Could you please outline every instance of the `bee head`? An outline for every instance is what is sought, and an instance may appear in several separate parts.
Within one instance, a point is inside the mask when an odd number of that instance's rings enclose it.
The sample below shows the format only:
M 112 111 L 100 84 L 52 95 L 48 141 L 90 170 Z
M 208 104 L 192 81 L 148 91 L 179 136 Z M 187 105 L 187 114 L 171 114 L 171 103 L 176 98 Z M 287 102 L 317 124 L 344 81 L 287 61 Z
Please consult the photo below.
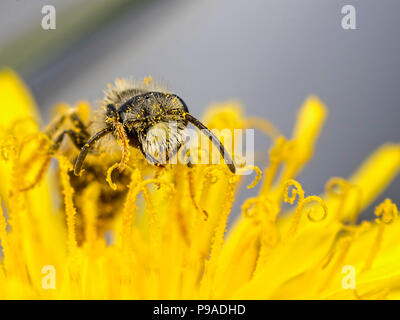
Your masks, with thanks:
M 179 121 L 184 121 L 183 113 L 188 112 L 186 106 L 182 99 L 173 94 L 158 92 L 147 92 L 145 93 L 136 95 L 121 105 L 118 106 L 118 112 L 120 119 L 118 120 L 128 127 L 133 128 L 139 132 L 145 131 L 152 126 L 160 122 Z M 109 112 L 112 117 L 116 111 L 111 109 Z

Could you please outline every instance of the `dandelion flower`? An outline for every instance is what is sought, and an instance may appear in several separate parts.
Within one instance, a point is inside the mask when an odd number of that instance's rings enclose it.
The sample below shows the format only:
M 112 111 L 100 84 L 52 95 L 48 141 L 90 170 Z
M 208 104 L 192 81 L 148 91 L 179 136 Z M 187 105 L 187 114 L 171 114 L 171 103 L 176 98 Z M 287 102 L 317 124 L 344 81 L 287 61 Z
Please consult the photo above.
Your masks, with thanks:
M 251 185 L 260 184 L 258 194 L 242 203 L 242 212 L 227 232 L 227 221 L 238 190 L 242 185 L 242 176 L 234 175 L 223 165 L 196 165 L 191 169 L 179 164 L 163 169 L 151 167 L 132 151 L 123 179 L 114 180 L 119 156 L 112 152 L 92 155 L 88 161 L 102 172 L 87 172 L 74 180 L 69 152 L 59 152 L 53 157 L 50 140 L 40 132 L 37 111 L 29 91 L 11 70 L 0 71 L 0 101 L 2 112 L 0 120 L 1 159 L 0 163 L 2 208 L 0 215 L 0 234 L 2 258 L 0 272 L 0 298 L 5 299 L 369 299 L 400 298 L 400 248 L 397 237 L 400 229 L 397 206 L 389 198 L 375 208 L 376 220 L 356 224 L 356 219 L 396 176 L 400 167 L 400 144 L 385 144 L 368 157 L 349 179 L 335 177 L 327 182 L 325 193 L 317 196 L 302 188 L 296 177 L 310 159 L 327 113 L 326 108 L 316 97 L 309 97 L 299 111 L 297 123 L 292 138 L 284 138 L 273 125 L 264 120 L 247 117 L 237 102 L 213 105 L 204 118 L 210 128 L 233 128 L 259 127 L 272 138 L 268 167 L 263 170 L 253 167 L 258 177 Z M 78 105 L 78 112 L 86 122 L 92 107 L 83 102 Z M 66 112 L 69 107 L 60 105 L 56 112 Z M 292 204 L 292 209 L 285 213 L 284 202 Z M 108 219 L 107 212 L 113 212 L 113 219 Z

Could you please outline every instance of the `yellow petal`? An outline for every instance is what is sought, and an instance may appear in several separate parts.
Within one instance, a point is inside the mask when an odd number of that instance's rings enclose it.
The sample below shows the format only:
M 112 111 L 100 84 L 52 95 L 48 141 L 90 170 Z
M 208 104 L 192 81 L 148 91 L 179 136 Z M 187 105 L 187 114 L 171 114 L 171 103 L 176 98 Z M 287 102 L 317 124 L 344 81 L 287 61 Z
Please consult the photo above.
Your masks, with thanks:
M 0 103 L 2 112 L 2 116 L 0 118 L 0 127 L 4 128 L 9 126 L 16 120 L 32 117 L 37 121 L 39 117 L 34 100 L 29 90 L 15 72 L 9 69 L 0 70 Z
M 296 125 L 293 134 L 293 138 L 296 142 L 296 155 L 303 163 L 309 160 L 313 154 L 314 147 L 317 139 L 319 136 L 327 114 L 327 110 L 324 104 L 317 97 L 311 96 L 304 103 L 298 115 Z
M 361 190 L 361 211 L 365 208 L 389 185 L 399 172 L 400 166 L 400 144 L 385 144 L 371 154 L 351 177 L 349 180 L 351 184 L 358 186 Z

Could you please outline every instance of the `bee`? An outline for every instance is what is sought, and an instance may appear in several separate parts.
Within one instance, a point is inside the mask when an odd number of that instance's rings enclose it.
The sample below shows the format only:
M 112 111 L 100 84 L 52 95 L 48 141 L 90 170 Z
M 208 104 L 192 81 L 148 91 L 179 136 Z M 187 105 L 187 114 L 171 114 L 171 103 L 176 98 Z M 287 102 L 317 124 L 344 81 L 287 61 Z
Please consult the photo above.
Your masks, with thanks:
M 78 125 L 78 130 L 64 130 L 55 140 L 54 144 L 57 149 L 67 134 L 80 151 L 75 163 L 74 170 L 75 175 L 80 175 L 85 159 L 90 151 L 98 141 L 108 135 L 112 135 L 115 139 L 120 141 L 123 152 L 119 171 L 123 170 L 129 150 L 129 146 L 139 149 L 149 163 L 158 166 L 163 166 L 170 156 L 176 153 L 185 142 L 184 130 L 190 122 L 204 133 L 219 151 L 232 174 L 236 172 L 235 166 L 229 154 L 219 140 L 209 129 L 190 113 L 186 104 L 178 95 L 160 89 L 158 85 L 151 85 L 146 82 L 136 85 L 126 80 L 118 80 L 115 85 L 106 90 L 100 111 L 94 125 L 98 127 L 93 135 L 89 136 L 89 131 L 76 114 L 72 114 L 73 120 Z M 175 130 L 171 130 L 171 123 Z
M 171 93 L 157 84 L 145 79 L 145 82 L 134 82 L 127 80 L 118 80 L 107 89 L 98 109 L 87 124 L 79 117 L 77 112 L 71 112 L 57 120 L 46 133 L 53 142 L 53 151 L 57 152 L 67 135 L 78 153 L 74 161 L 74 172 L 70 174 L 70 182 L 75 191 L 75 204 L 77 208 L 77 239 L 80 244 L 84 241 L 84 223 L 81 211 L 84 190 L 93 182 L 98 182 L 102 186 L 99 197 L 98 229 L 99 233 L 104 234 L 115 215 L 122 207 L 130 177 L 124 170 L 129 154 L 129 147 L 138 148 L 149 164 L 163 167 L 168 159 L 179 151 L 185 142 L 185 136 L 184 131 L 189 122 L 202 131 L 218 150 L 232 173 L 236 171 L 233 161 L 221 142 L 211 131 L 190 113 L 186 104 L 178 95 Z M 118 143 L 122 148 L 122 153 L 119 166 L 119 175 L 115 178 L 120 187 L 115 191 L 108 187 L 104 182 L 106 178 L 105 165 L 110 166 L 114 163 L 102 163 L 102 161 L 84 161 L 101 139 L 105 145 Z M 73 123 L 73 128 L 60 129 L 67 118 Z M 85 162 L 85 174 L 81 174 Z M 189 160 L 186 165 L 192 166 Z

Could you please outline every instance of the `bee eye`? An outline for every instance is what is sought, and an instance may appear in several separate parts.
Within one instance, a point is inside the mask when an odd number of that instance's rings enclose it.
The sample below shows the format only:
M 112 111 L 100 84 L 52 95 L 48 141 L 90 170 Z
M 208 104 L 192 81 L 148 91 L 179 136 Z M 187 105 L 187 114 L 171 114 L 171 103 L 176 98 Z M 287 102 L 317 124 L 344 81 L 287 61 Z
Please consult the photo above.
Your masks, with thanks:
M 112 118 L 116 118 L 117 116 L 117 111 L 114 105 L 110 104 L 105 108 L 107 108 L 106 115 L 107 117 Z

